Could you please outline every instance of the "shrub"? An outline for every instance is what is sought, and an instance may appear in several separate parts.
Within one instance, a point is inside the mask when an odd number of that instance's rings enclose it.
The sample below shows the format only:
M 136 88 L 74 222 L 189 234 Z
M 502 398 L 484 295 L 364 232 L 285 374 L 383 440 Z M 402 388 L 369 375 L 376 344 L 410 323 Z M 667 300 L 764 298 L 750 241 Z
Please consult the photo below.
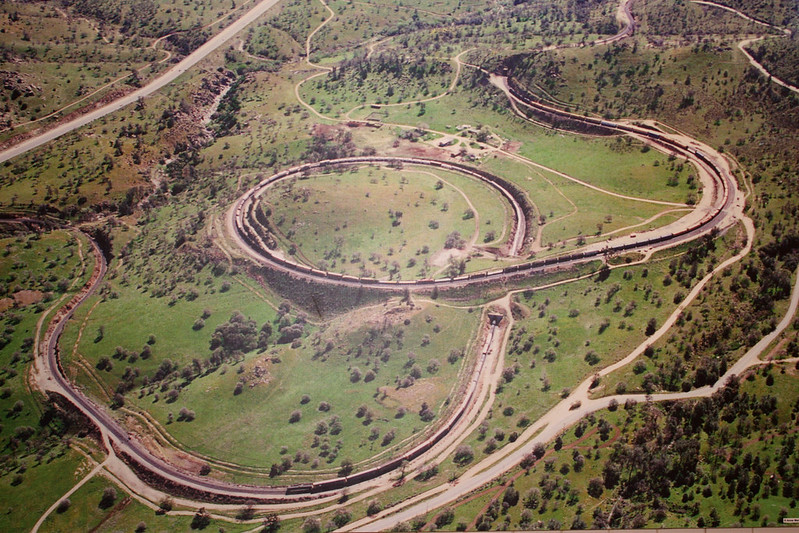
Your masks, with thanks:
M 302 525 L 302 529 L 304 533 L 321 533 L 322 527 L 320 519 L 313 517 L 309 517 L 304 521 Z
M 300 421 L 302 415 L 300 411 L 298 410 L 294 410 L 290 415 L 289 419 L 289 423 L 295 423 Z
M 377 500 L 371 500 L 367 507 L 367 515 L 372 516 L 378 513 L 382 510 L 382 504 Z
M 210 524 L 211 518 L 208 512 L 204 508 L 200 508 L 194 516 L 190 525 L 191 529 L 204 529 Z
M 116 490 L 112 487 L 108 487 L 104 489 L 103 494 L 99 503 L 99 507 L 102 509 L 106 509 L 112 506 L 116 500 L 117 494 Z
M 473 460 L 474 456 L 474 452 L 471 446 L 467 445 L 459 445 L 456 449 L 453 461 L 457 464 L 461 466 L 467 464 Z
M 59 502 L 57 507 L 56 509 L 57 513 L 63 513 L 67 511 L 70 507 L 71 506 L 71 502 L 68 497 Z

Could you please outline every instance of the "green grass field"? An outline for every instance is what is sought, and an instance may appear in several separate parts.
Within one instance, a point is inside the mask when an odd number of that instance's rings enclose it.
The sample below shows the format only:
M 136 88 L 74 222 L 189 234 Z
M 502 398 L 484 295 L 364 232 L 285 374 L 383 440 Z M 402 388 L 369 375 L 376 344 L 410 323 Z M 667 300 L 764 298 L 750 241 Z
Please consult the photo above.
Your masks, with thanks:
M 166 532 L 171 531 L 186 531 L 195 529 L 192 525 L 193 517 L 190 512 L 183 515 L 157 515 L 153 510 L 131 497 L 118 486 L 101 475 L 96 475 L 69 497 L 70 504 L 68 509 L 62 512 L 55 511 L 46 518 L 39 531 L 54 533 L 72 531 L 137 531 L 143 524 L 145 528 L 140 531 Z M 231 520 L 211 519 L 210 523 L 202 529 L 210 530 L 241 531 L 251 529 L 252 525 L 241 524 Z M 107 489 L 115 490 L 116 498 L 106 507 L 99 506 Z
M 133 399 L 137 406 L 152 413 L 168 432 L 189 448 L 218 459 L 264 468 L 288 458 L 294 461 L 290 474 L 314 470 L 336 472 L 343 458 L 359 463 L 395 446 L 427 426 L 418 414 L 423 401 L 438 413 L 456 385 L 463 359 L 457 357 L 452 364 L 447 361 L 449 350 L 467 347 L 480 314 L 428 305 L 413 311 L 380 308 L 356 313 L 360 320 L 347 314 L 330 324 L 326 331 L 305 340 L 302 348 L 293 349 L 286 345 L 275 346 L 262 353 L 251 353 L 240 363 L 196 379 L 182 389 L 179 398 L 173 403 L 155 401 L 152 393 Z M 194 421 L 167 423 L 170 411 L 176 419 L 181 406 L 198 414 Z M 399 381 L 416 372 L 420 368 L 420 377 L 412 380 L 412 385 L 401 385 Z M 241 394 L 234 394 L 235 385 L 243 378 L 247 380 Z M 289 423 L 290 414 L 298 410 L 302 418 L 294 423 Z M 339 419 L 340 431 L 334 432 L 333 416 Z M 357 413 L 362 405 L 372 414 Z M 330 409 L 320 409 L 321 402 L 328 402 Z M 306 404 L 302 399 L 304 395 L 310 396 Z M 390 431 L 395 436 L 385 441 Z
M 508 223 L 506 216 L 506 204 L 497 193 L 488 191 L 488 187 L 468 178 L 449 172 L 410 167 L 400 172 L 390 168 L 366 167 L 335 174 L 325 174 L 277 185 L 261 198 L 262 208 L 270 211 L 271 223 L 285 250 L 294 247 L 297 258 L 319 268 L 358 276 L 397 279 L 430 277 L 447 266 L 448 250 L 458 248 L 446 243 L 450 234 L 458 232 L 465 247 L 474 239 L 476 245 L 500 240 Z

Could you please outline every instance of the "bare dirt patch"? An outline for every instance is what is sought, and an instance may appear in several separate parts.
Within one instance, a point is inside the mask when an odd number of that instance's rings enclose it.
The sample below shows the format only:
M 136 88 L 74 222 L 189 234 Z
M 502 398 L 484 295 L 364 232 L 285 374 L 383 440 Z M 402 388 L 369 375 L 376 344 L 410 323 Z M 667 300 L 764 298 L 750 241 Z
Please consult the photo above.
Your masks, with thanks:
M 250 389 L 260 385 L 268 385 L 273 379 L 270 367 L 273 362 L 272 357 L 264 357 L 254 361 L 251 371 L 247 373 L 246 380 L 247 385 Z
M 392 387 L 380 387 L 381 396 L 378 398 L 379 403 L 388 407 L 405 407 L 410 412 L 405 416 L 410 416 L 412 412 L 418 412 L 425 398 L 429 398 L 435 395 L 436 390 L 440 384 L 440 378 L 427 378 L 418 380 L 411 387 L 396 389 Z M 430 407 L 435 409 L 435 405 Z
M 32 304 L 37 303 L 43 299 L 44 293 L 40 291 L 36 290 L 22 290 L 14 293 L 13 297 L 16 302 L 17 306 L 26 306 Z
M 450 249 L 444 249 L 437 252 L 430 257 L 430 262 L 433 266 L 444 267 L 448 265 L 450 258 L 461 259 L 466 259 L 469 255 L 470 249 L 461 250 L 454 248 Z
M 334 125 L 329 125 L 316 123 L 311 126 L 311 132 L 313 136 L 323 136 L 328 139 L 334 139 L 340 131 L 345 131 L 345 128 Z
M 393 150 L 391 155 L 440 159 L 448 159 L 452 152 L 423 143 L 400 142 L 400 144 Z
M 0 312 L 3 312 L 9 309 L 14 307 L 14 299 L 10 298 L 4 298 L 0 299 Z
M 356 328 L 362 325 L 375 326 L 394 325 L 398 324 L 420 312 L 424 308 L 413 304 L 410 305 L 404 304 L 395 305 L 389 304 L 385 306 L 380 305 L 363 308 L 346 314 L 341 320 L 337 320 L 330 328 L 330 332 L 344 332 L 353 330 L 353 324 Z
M 202 461 L 170 446 L 165 446 L 159 439 L 152 435 L 151 430 L 142 426 L 139 420 L 129 415 L 126 419 L 126 425 L 130 432 L 135 435 L 145 448 L 155 455 L 178 467 L 179 468 L 199 475 L 201 468 L 205 465 Z

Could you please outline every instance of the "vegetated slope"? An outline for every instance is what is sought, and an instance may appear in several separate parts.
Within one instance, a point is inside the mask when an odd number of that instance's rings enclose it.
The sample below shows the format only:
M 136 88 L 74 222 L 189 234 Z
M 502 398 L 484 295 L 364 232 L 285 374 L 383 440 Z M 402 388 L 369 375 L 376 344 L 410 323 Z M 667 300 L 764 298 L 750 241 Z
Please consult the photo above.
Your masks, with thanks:
M 699 42 L 712 36 L 719 35 L 741 33 L 758 33 L 767 29 L 762 26 L 717 8 L 695 4 L 689 2 L 679 3 L 663 0 L 655 0 L 647 3 L 634 4 L 633 9 L 636 20 L 641 26 L 641 30 L 651 39 L 666 39 Z M 750 13 L 749 9 L 744 9 L 744 13 Z
M 774 76 L 794 86 L 799 86 L 799 35 L 795 32 L 793 38 L 780 38 L 770 39 L 751 45 L 749 49 L 755 59 L 759 62 Z
M 65 297 L 70 297 L 88 278 L 90 272 L 84 272 L 78 242 L 72 234 L 62 231 L 35 233 L 20 232 L 6 234 L 7 227 L 4 223 L 0 228 L 3 233 L 0 242 L 3 257 L 0 263 L 0 408 L 4 414 L 0 428 L 0 447 L 4 450 L 0 460 L 0 497 L 4 501 L 6 510 L 0 518 L 0 528 L 6 531 L 30 530 L 41 512 L 45 511 L 55 497 L 71 488 L 73 471 L 83 463 L 83 456 L 70 450 L 67 442 L 78 434 L 85 435 L 87 427 L 81 418 L 56 408 L 56 404 L 43 404 L 41 396 L 31 391 L 27 379 L 29 367 L 32 363 L 37 323 L 42 313 Z M 85 257 L 88 244 L 84 241 L 82 251 Z
M 548 528 L 729 527 L 777 526 L 783 517 L 792 515 L 799 498 L 799 450 L 793 430 L 799 408 L 798 369 L 793 364 L 766 366 L 741 381 L 733 381 L 709 398 L 679 402 L 614 405 L 608 410 L 589 415 L 547 447 L 537 446 L 515 472 L 453 508 L 449 524 L 471 530 Z M 436 513 L 423 518 L 433 522 Z
M 757 19 L 779 26 L 789 26 L 797 23 L 797 17 L 799 17 L 799 6 L 794 2 L 790 0 L 717 0 L 717 3 L 731 7 L 749 15 Z
M 62 4 L 81 15 L 92 18 L 103 24 L 116 25 L 125 36 L 159 37 L 175 31 L 185 30 L 206 24 L 218 18 L 224 13 L 231 10 L 231 3 L 218 0 L 201 0 L 193 2 L 189 5 L 181 5 L 155 0 L 64 0 Z M 195 35 L 203 33 L 194 31 Z

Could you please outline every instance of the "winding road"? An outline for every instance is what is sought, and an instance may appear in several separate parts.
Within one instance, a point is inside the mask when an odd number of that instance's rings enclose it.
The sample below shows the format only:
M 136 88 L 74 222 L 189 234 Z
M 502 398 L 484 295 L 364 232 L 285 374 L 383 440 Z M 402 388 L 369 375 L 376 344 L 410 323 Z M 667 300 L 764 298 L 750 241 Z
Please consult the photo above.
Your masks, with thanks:
M 608 122 L 572 114 L 535 102 L 514 91 L 505 78 L 493 80 L 501 86 L 517 111 L 519 106 L 536 107 L 585 124 L 606 128 L 620 134 L 631 135 L 665 152 L 678 154 L 690 160 L 700 170 L 705 188 L 702 201 L 689 215 L 666 227 L 636 235 L 615 238 L 581 248 L 579 257 L 573 254 L 556 263 L 560 266 L 569 266 L 597 258 L 614 251 L 645 251 L 677 245 L 743 221 L 747 234 L 747 245 L 740 253 L 724 262 L 704 277 L 674 312 L 672 316 L 645 344 L 650 343 L 669 329 L 680 312 L 693 301 L 714 275 L 745 256 L 751 248 L 754 232 L 752 222 L 743 215 L 743 198 L 727 161 L 715 150 L 683 135 L 670 134 L 623 122 Z M 131 436 L 103 407 L 94 403 L 67 380 L 59 363 L 58 340 L 75 309 L 93 295 L 105 278 L 107 264 L 95 241 L 91 241 L 96 264 L 90 282 L 54 317 L 39 346 L 34 378 L 41 389 L 61 394 L 85 414 L 99 429 L 107 443 L 113 442 L 114 448 L 134 458 L 143 468 L 179 485 L 197 490 L 207 495 L 226 496 L 263 502 L 286 498 L 286 488 L 243 485 L 191 475 L 153 455 L 146 447 Z M 373 517 L 349 524 L 345 529 L 380 531 L 434 508 L 444 505 L 514 467 L 536 442 L 546 442 L 587 414 L 606 407 L 611 400 L 646 399 L 640 395 L 616 396 L 593 400 L 588 397 L 588 380 L 524 432 L 517 441 L 468 470 L 455 485 L 444 485 Z M 274 0 L 262 0 L 252 9 L 156 80 L 123 98 L 0 153 L 1 163 L 124 107 L 172 82 L 278 2 Z M 311 272 L 298 266 L 274 261 L 250 245 L 242 236 L 245 226 L 243 214 L 245 204 L 258 194 L 257 187 L 244 194 L 228 212 L 228 226 L 237 243 L 253 258 L 318 282 L 385 288 L 398 283 L 337 278 L 326 272 Z M 799 287 L 798 283 L 794 288 L 789 309 L 777 328 L 745 355 L 715 385 L 685 393 L 657 395 L 650 398 L 655 401 L 708 396 L 722 386 L 728 377 L 758 363 L 758 356 L 791 322 L 799 304 Z M 483 405 L 489 392 L 481 378 L 488 364 L 478 364 L 471 379 L 471 388 L 464 408 L 454 410 L 458 419 L 446 421 L 442 424 L 464 433 L 471 425 L 469 416 L 476 407 Z M 452 287 L 533 274 L 552 266 L 533 262 L 518 270 L 480 273 L 475 277 L 435 280 L 408 280 L 411 285 Z M 631 0 L 623 0 L 617 16 L 625 24 L 619 34 L 595 44 L 612 42 L 626 38 L 634 32 L 634 22 L 629 10 Z M 500 351 L 505 344 L 500 337 L 492 334 L 483 355 Z M 643 350 L 643 343 L 622 361 L 601 371 L 607 373 L 636 358 Z M 349 489 L 375 486 L 375 479 L 368 479 Z M 449 438 L 446 450 L 457 444 L 459 438 Z M 581 401 L 581 408 L 570 409 L 575 400 Z M 517 219 L 524 220 L 524 214 L 516 211 Z M 439 447 L 429 452 L 443 453 Z M 310 50 L 310 36 L 306 48 Z

